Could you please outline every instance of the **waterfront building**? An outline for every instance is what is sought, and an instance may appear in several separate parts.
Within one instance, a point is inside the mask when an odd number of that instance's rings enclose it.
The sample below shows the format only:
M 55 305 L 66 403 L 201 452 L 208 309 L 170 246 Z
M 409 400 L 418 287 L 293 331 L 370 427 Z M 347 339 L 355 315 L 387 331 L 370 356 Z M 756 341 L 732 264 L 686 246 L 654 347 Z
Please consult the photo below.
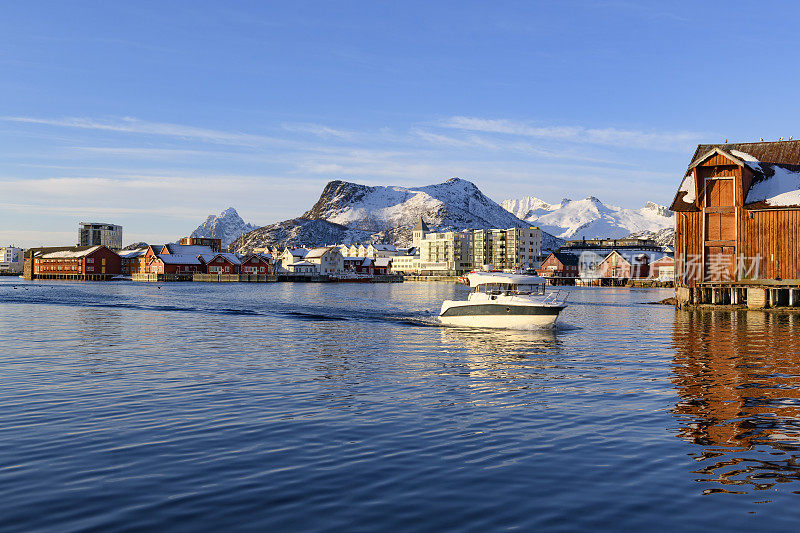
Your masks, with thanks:
M 666 255 L 650 263 L 650 277 L 662 281 L 674 281 L 675 275 L 675 259 L 670 256 Z
M 122 248 L 122 226 L 107 223 L 87 222 L 80 222 L 78 232 L 78 246 L 105 246 L 113 250 L 118 250 Z
M 579 256 L 572 254 L 557 252 L 551 252 L 542 263 L 539 269 L 535 271 L 542 277 L 557 279 L 573 279 L 578 277 L 579 269 Z
M 209 274 L 240 274 L 242 265 L 241 261 L 237 255 L 233 253 L 219 253 L 212 256 L 204 255 L 198 257 L 205 266 L 205 272 Z
M 456 275 L 470 271 L 473 267 L 472 253 L 473 249 L 473 231 L 452 232 L 426 233 L 421 242 L 419 267 L 420 273 L 428 275 Z
M 796 306 L 798 285 L 785 280 L 800 280 L 800 262 L 797 251 L 797 242 L 800 230 L 800 141 L 787 141 L 698 145 L 670 208 L 676 212 L 676 294 L 679 305 L 686 303 L 740 303 L 746 299 L 748 306 L 769 306 L 773 298 L 785 299 Z M 767 282 L 775 284 L 774 288 L 764 288 Z M 753 284 L 758 279 L 760 287 Z
M 272 255 L 261 253 L 259 254 L 252 254 L 246 257 L 242 262 L 242 273 L 252 275 L 268 275 L 272 274 Z
M 543 232 L 537 226 L 527 228 L 491 229 L 473 230 L 473 261 L 475 268 L 513 271 L 535 269 L 540 266 L 540 258 L 542 251 Z
M 146 272 L 146 258 L 149 247 L 145 247 L 137 249 L 120 251 L 118 254 L 121 260 L 121 274 L 125 276 L 129 276 L 135 273 L 142 273 Z
M 316 266 L 316 273 L 322 275 L 329 275 L 340 274 L 344 272 L 344 260 L 339 247 L 334 246 L 320 247 L 311 249 L 302 259 Z
M 392 260 L 391 268 L 390 269 L 392 273 L 405 274 L 419 274 L 420 268 L 420 262 L 421 262 L 419 253 L 414 253 L 412 254 L 403 254 L 395 256 Z M 413 252 L 417 250 L 412 248 Z
M 301 262 L 308 252 L 308 250 L 304 248 L 286 248 L 278 258 L 278 260 L 275 265 L 275 271 L 285 273 L 291 272 L 294 270 L 289 269 L 289 265 L 296 263 Z
M 205 267 L 198 255 L 184 254 L 169 254 L 165 253 L 154 256 L 150 256 L 147 262 L 147 272 L 151 274 L 174 275 L 190 276 L 196 273 L 205 273 Z
M 12 246 L 7 246 L 5 247 L 0 247 L 0 275 L 18 275 L 23 273 L 24 258 L 23 255 L 23 249 Z
M 201 237 L 182 237 L 179 244 L 184 245 L 194 245 L 205 246 L 209 247 L 213 251 L 218 253 L 222 252 L 222 243 L 221 239 Z
M 89 280 L 96 281 L 109 280 L 121 274 L 121 260 L 118 254 L 107 247 L 100 246 L 57 247 L 35 248 L 26 251 L 25 279 L 56 279 Z
M 596 277 L 603 278 L 629 279 L 636 278 L 645 278 L 649 276 L 649 266 L 650 258 L 647 253 L 635 253 L 623 254 L 616 250 L 611 252 L 601 261 L 596 270 Z M 581 275 L 585 272 L 581 270 Z

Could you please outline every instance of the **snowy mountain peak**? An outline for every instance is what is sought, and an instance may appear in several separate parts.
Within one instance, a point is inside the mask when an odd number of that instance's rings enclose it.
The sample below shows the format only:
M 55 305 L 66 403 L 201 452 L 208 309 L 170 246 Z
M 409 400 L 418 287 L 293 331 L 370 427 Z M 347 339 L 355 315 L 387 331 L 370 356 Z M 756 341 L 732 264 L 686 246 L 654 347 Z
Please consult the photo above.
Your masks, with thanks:
M 558 205 L 551 205 L 535 197 L 505 200 L 501 205 L 520 218 L 540 227 L 545 231 L 562 238 L 568 239 L 604 237 L 611 238 L 622 238 L 632 233 L 646 231 L 655 232 L 674 225 L 674 214 L 665 207 L 649 201 L 642 209 L 628 209 L 605 204 L 595 196 L 589 196 L 584 199 L 574 201 L 564 198 Z
M 199 226 L 191 233 L 190 237 L 196 237 L 217 238 L 221 239 L 223 248 L 227 248 L 229 244 L 242 235 L 258 228 L 258 226 L 246 223 L 239 215 L 235 208 L 229 207 L 216 216 L 214 215 L 209 215 L 205 222 Z
M 519 219 L 488 198 L 472 182 L 459 178 L 452 178 L 442 183 L 420 187 L 411 188 L 399 186 L 368 186 L 339 180 L 328 182 L 319 199 L 311 209 L 301 216 L 306 219 L 325 220 L 351 229 L 373 232 L 393 232 L 402 241 L 422 215 L 431 227 L 440 230 L 474 228 L 503 228 L 524 226 L 525 222 Z M 398 235 L 396 230 L 402 230 L 403 236 Z

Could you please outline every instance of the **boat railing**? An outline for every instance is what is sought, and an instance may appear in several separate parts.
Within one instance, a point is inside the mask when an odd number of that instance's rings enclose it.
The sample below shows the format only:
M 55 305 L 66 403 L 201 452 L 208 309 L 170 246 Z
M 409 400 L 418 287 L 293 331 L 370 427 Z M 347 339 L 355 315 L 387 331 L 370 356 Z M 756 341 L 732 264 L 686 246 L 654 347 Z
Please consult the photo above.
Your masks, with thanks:
M 561 305 L 565 303 L 570 293 L 569 291 L 560 290 L 556 290 L 548 293 L 542 301 L 546 304 L 551 305 Z

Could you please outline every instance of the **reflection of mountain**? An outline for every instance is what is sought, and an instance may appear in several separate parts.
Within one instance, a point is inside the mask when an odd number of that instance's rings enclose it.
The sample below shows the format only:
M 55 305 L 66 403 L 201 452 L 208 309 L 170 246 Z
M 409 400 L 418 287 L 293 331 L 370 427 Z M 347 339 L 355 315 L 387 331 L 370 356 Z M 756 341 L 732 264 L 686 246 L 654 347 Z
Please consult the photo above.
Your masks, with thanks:
M 704 448 L 695 456 L 699 468 L 692 473 L 708 476 L 697 481 L 720 484 L 703 492 L 746 492 L 774 487 L 778 482 L 800 481 L 800 465 L 797 454 L 789 454 L 800 450 L 800 338 L 793 333 L 800 327 L 800 316 L 741 312 L 705 312 L 679 312 L 672 339 L 676 350 L 673 381 L 681 398 L 673 411 L 682 425 L 676 436 Z M 761 459 L 753 451 L 767 452 Z

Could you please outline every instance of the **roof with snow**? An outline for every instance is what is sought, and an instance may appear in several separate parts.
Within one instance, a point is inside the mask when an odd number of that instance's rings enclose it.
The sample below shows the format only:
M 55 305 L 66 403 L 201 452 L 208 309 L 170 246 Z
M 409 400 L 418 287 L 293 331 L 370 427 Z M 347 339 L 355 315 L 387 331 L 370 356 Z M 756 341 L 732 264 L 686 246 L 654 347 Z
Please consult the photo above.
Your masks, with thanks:
M 373 261 L 374 266 L 377 267 L 388 267 L 390 266 L 392 262 L 392 258 L 375 258 Z
M 203 261 L 207 263 L 215 260 L 216 258 L 221 257 L 225 259 L 229 262 L 235 265 L 240 265 L 241 261 L 239 257 L 234 253 L 215 253 L 213 254 L 204 254 L 200 256 Z
M 698 145 L 698 146 L 671 207 L 672 211 L 698 211 L 696 185 L 692 170 L 710 157 L 719 154 L 729 159 L 736 165 L 748 168 L 753 173 L 753 179 L 744 201 L 745 207 L 762 209 L 788 207 L 800 207 L 800 140 L 787 141 Z
M 103 246 L 93 246 L 89 247 L 65 247 L 61 249 L 57 249 L 43 253 L 39 258 L 43 259 L 78 258 L 84 257 L 89 255 L 102 247 Z
M 327 247 L 320 247 L 314 248 L 308 251 L 303 257 L 307 259 L 318 258 L 322 257 L 327 253 L 333 250 L 338 250 L 338 247 L 332 246 Z
M 139 249 L 122 251 L 118 252 L 118 254 L 121 258 L 130 259 L 144 256 L 147 252 L 149 248 L 143 248 Z
M 298 261 L 288 265 L 289 267 L 308 266 L 314 266 L 314 263 L 312 263 L 308 261 L 302 260 L 303 261 Z
M 198 245 L 190 245 L 172 244 L 165 244 L 169 254 L 184 255 L 195 255 L 195 256 L 207 254 L 216 254 L 212 248 L 208 246 Z
M 180 265 L 201 265 L 201 262 L 198 256 L 186 254 L 159 254 L 155 256 L 165 264 Z
M 383 251 L 397 251 L 397 249 L 394 245 L 388 244 L 371 244 L 370 246 L 376 250 Z

